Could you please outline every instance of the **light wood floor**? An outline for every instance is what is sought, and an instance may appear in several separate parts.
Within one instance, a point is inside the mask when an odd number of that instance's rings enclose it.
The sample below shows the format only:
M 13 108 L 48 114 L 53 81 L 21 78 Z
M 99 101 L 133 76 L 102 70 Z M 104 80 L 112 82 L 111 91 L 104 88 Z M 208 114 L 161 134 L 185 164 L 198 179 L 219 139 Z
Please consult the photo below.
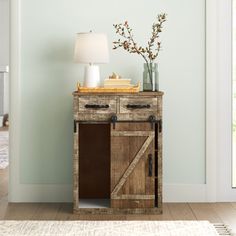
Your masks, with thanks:
M 80 216 L 72 214 L 72 204 L 68 203 L 7 203 L 7 195 L 8 177 L 7 179 L 8 169 L 0 172 L 0 220 L 207 220 L 213 223 L 226 223 L 236 234 L 236 203 L 164 203 L 164 211 L 162 215 L 116 215 L 108 216 L 102 215 L 84 216 Z

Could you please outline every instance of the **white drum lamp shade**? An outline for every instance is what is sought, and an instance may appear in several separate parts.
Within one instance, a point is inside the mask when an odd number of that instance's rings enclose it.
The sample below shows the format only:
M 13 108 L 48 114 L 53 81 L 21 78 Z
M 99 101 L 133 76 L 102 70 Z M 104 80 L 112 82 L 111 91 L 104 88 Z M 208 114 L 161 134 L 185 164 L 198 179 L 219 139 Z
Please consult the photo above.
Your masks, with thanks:
M 100 78 L 99 67 L 93 64 L 99 64 L 108 63 L 109 61 L 109 56 L 108 43 L 107 38 L 105 34 L 101 34 L 90 32 L 88 33 L 78 33 L 76 39 L 74 56 L 75 62 L 85 64 L 89 64 L 85 67 L 85 71 L 84 86 L 87 87 L 98 87 L 100 84 Z

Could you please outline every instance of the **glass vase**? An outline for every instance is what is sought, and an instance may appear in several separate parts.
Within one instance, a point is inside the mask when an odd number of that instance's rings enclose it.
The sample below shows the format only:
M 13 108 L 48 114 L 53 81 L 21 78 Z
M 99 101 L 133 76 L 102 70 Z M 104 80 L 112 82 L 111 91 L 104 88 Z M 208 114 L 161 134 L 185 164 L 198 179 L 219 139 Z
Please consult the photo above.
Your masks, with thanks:
M 158 76 L 159 78 L 158 71 L 158 64 L 156 63 L 144 63 L 143 81 L 143 91 L 159 91 L 159 85 Z

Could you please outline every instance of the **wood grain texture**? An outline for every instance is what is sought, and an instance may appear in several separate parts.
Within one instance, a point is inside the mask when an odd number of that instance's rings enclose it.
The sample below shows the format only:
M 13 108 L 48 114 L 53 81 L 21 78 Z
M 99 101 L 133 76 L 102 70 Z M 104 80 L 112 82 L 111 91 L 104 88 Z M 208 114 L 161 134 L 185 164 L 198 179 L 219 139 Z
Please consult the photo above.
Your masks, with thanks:
M 158 112 L 153 112 L 148 114 L 144 113 L 129 113 L 123 114 L 117 113 L 119 114 L 113 113 L 102 113 L 104 114 L 96 113 L 84 113 L 82 114 L 78 112 L 74 113 L 74 120 L 77 120 L 82 122 L 93 123 L 110 122 L 111 118 L 112 115 L 116 115 L 119 121 L 142 121 L 147 122 L 150 115 L 155 116 L 158 121 L 159 119 L 160 121 L 161 117 Z
M 135 113 L 133 114 L 142 113 L 146 113 L 144 114 L 152 113 L 158 111 L 158 99 L 157 97 L 149 98 L 138 97 L 133 96 L 131 97 L 125 97 L 120 98 L 120 104 L 119 111 L 121 114 L 124 113 Z M 151 107 L 149 108 L 137 109 L 133 109 L 127 108 L 127 105 L 148 105 Z
M 154 137 L 154 135 L 150 135 L 146 140 L 142 146 L 133 160 L 124 173 L 121 179 L 117 185 L 116 185 L 111 194 L 111 197 L 115 196 L 119 193 L 118 192 L 124 184 L 131 173 L 132 173 L 140 159 L 141 159 L 147 148 L 150 144 L 152 141 Z
M 37 212 L 40 205 L 39 203 L 8 203 L 5 213 L 4 219 L 9 220 L 31 220 L 35 217 L 38 216 L 36 212 Z
M 215 210 L 212 203 L 189 203 L 189 206 L 193 212 L 197 220 L 207 220 L 213 223 L 218 222 L 218 223 L 222 223 L 222 221 L 221 219 Z
M 144 157 L 146 161 L 144 162 L 145 176 L 144 175 L 145 181 L 145 194 L 148 195 L 154 195 L 155 197 L 155 191 L 155 170 L 156 166 L 155 159 L 155 139 L 153 139 L 149 146 L 147 148 L 145 154 L 144 152 Z M 152 163 L 152 176 L 149 176 L 149 167 L 150 169 L 149 162 L 149 158 L 151 159 Z M 153 201 L 153 208 L 155 205 L 155 201 Z M 155 133 L 153 131 L 153 137 L 155 137 Z
M 153 213 L 144 215 L 140 214 L 127 215 L 127 220 L 171 220 L 172 218 L 172 216 L 171 215 L 168 207 L 167 204 L 164 204 L 163 207 L 163 211 L 161 213 L 163 214 L 157 214 Z
M 77 177 L 77 183 L 74 183 L 74 212 L 81 214 L 110 214 L 115 211 L 120 213 L 143 214 L 148 211 L 155 214 L 161 213 L 162 201 L 162 150 L 162 133 L 153 131 L 148 121 L 150 115 L 155 116 L 158 120 L 162 119 L 162 92 L 141 92 L 136 94 L 114 93 L 109 94 L 97 93 L 85 93 L 73 92 L 74 98 L 73 102 L 74 110 L 74 119 L 82 123 L 94 124 L 99 123 L 110 123 L 111 115 L 116 115 L 119 121 L 142 121 L 146 123 L 131 125 L 128 123 L 126 129 L 120 128 L 123 124 L 115 123 L 115 130 L 111 130 L 111 143 L 113 138 L 116 139 L 116 144 L 113 149 L 117 151 L 113 153 L 116 163 L 111 163 L 111 187 L 114 191 L 111 195 L 111 199 L 116 196 L 118 201 L 127 201 L 126 206 L 127 209 L 117 209 L 113 208 L 99 209 L 79 209 L 78 190 L 79 182 L 78 177 L 79 154 L 79 148 L 74 144 L 74 165 L 78 165 L 74 169 L 74 182 Z M 153 157 L 153 174 L 155 174 L 155 165 L 157 165 L 158 171 L 157 176 L 147 176 L 148 169 L 147 156 L 151 153 Z M 86 109 L 84 105 L 89 104 L 109 105 L 109 109 Z M 147 203 L 148 209 L 133 208 L 136 203 L 136 199 L 143 202 L 149 202 L 151 198 L 152 204 Z M 145 105 L 150 105 L 150 109 L 130 109 L 126 110 L 128 104 Z M 156 138 L 154 141 L 154 135 L 157 135 L 158 143 L 158 159 L 155 163 L 155 154 Z M 153 198 L 156 192 L 155 198 L 158 203 L 155 208 Z M 74 143 L 77 142 L 78 136 L 74 135 Z M 128 208 L 128 201 L 132 204 L 132 208 Z M 139 149 L 135 150 L 134 146 L 139 146 Z M 153 184 L 157 178 L 157 185 Z M 146 127 L 140 130 L 141 125 Z M 119 152 L 124 153 L 119 156 Z M 118 145 L 122 143 L 126 145 Z
M 116 208 L 129 208 L 128 206 L 129 202 L 131 203 L 130 208 L 137 207 L 147 207 L 154 207 L 154 199 L 155 199 L 154 192 L 154 178 L 148 176 L 148 156 L 151 152 L 152 156 L 154 152 L 154 144 L 153 139 L 154 135 L 154 131 L 151 131 L 151 124 L 135 123 L 120 123 L 114 128 L 116 129 L 111 128 L 111 148 L 112 152 L 111 154 L 111 158 L 112 166 L 116 167 L 110 170 L 115 172 L 117 168 L 119 173 L 123 172 L 123 175 L 118 178 L 112 181 L 114 187 L 114 182 L 117 181 L 116 186 L 113 190 L 118 192 L 111 194 L 111 207 Z M 120 162 L 125 155 L 125 169 L 123 165 L 124 161 Z M 129 147 L 124 154 L 123 151 L 123 147 Z M 127 170 L 129 173 L 126 177 L 125 175 Z M 148 199 L 153 201 L 143 201 L 144 199 L 148 200 Z M 135 201 L 127 201 L 133 199 L 137 200 Z M 147 142 L 149 136 L 151 140 Z M 117 175 L 113 173 L 112 176 Z M 138 201 L 141 204 L 137 204 Z M 114 189 L 117 187 L 119 189 Z
M 112 207 L 116 209 L 128 209 L 133 210 L 131 209 L 137 210 L 135 209 L 140 209 L 144 208 L 145 209 L 152 208 L 154 207 L 153 203 L 153 199 L 123 199 L 121 200 L 113 200 L 113 204 Z M 140 212 L 142 212 L 141 210 Z
M 0 170 L 0 187 L 1 185 L 0 190 L 0 199 L 6 197 L 8 193 L 8 179 L 9 169 L 7 166 L 7 168 Z
M 236 232 L 236 212 L 235 208 L 226 203 L 214 203 L 211 205 L 213 209 L 223 222 L 225 222 L 226 225 L 231 225 L 231 229 L 235 232 Z
M 124 137 L 120 136 L 115 137 L 113 136 L 113 132 L 122 132 L 125 130 L 129 129 L 129 123 L 119 124 L 120 123 L 116 124 L 115 131 L 112 126 L 111 129 L 111 147 L 112 145 L 111 154 L 111 190 L 113 190 L 121 178 L 124 173 L 124 171 L 128 168 L 129 164 L 129 155 L 131 147 L 130 148 L 129 142 L 129 138 L 128 136 Z M 129 185 L 125 185 L 127 186 L 123 186 L 122 191 L 125 193 L 129 193 Z M 127 145 L 122 145 L 125 143 Z M 112 202 L 111 205 L 112 207 Z
M 76 123 L 76 129 L 74 133 L 74 148 L 73 165 L 73 197 L 74 209 L 78 209 L 79 205 L 79 125 L 80 124 Z
M 163 146 L 162 142 L 163 138 L 162 139 L 163 134 L 163 130 L 162 127 L 160 132 L 160 124 L 158 124 L 157 133 L 158 137 L 157 142 L 158 140 L 158 147 L 157 154 L 158 152 L 157 159 L 157 193 L 157 197 L 158 201 L 157 203 L 158 207 L 162 207 L 162 203 L 163 181 L 163 159 L 162 146 Z
M 194 213 L 188 203 L 168 203 L 167 205 L 172 218 L 175 220 L 196 220 L 196 215 L 195 217 Z
M 150 207 L 150 208 L 111 208 L 85 208 L 83 209 L 81 208 L 74 210 L 75 215 L 76 214 L 82 214 L 87 215 L 85 214 L 97 215 L 101 214 L 102 215 L 111 215 L 130 214 L 143 214 L 148 215 L 161 214 L 163 209 Z
M 128 199 L 135 200 L 133 199 L 137 200 L 139 199 L 146 200 L 150 200 L 155 199 L 155 195 L 148 194 L 150 195 L 142 194 L 144 195 L 138 194 L 134 194 L 136 195 L 130 194 L 124 194 L 117 196 L 113 196 L 113 199 Z
M 110 113 L 108 114 L 116 113 L 117 111 L 117 99 L 116 97 L 102 96 L 91 96 L 89 97 L 80 97 L 79 96 L 77 106 L 78 104 L 78 112 L 81 113 L 97 113 L 95 114 L 104 113 Z M 95 105 L 93 104 L 100 105 L 107 105 L 110 107 L 106 108 L 99 109 L 93 108 L 87 108 L 84 106 L 89 105 Z
M 35 213 L 32 217 L 32 220 L 50 220 L 52 218 L 56 218 L 57 215 L 60 208 L 60 203 L 41 203 L 37 208 L 36 212 Z
M 111 136 L 137 136 L 135 137 L 144 136 L 152 136 L 150 135 L 154 136 L 154 131 L 113 131 L 112 129 L 111 134 Z

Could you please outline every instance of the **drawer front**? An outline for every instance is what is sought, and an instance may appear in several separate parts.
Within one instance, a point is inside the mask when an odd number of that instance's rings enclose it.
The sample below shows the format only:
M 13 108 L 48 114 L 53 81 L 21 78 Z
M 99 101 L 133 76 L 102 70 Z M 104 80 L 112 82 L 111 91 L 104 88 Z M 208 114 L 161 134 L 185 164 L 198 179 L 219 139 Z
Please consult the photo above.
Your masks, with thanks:
M 128 98 L 120 98 L 120 107 L 119 107 L 121 115 L 123 113 L 157 113 L 158 107 L 158 101 L 157 97 L 142 98 L 138 97 L 131 97 L 133 98 L 126 97 Z
M 117 102 L 116 98 L 114 98 L 103 96 L 95 96 L 91 97 L 79 97 L 78 100 L 78 112 L 81 113 L 96 113 L 94 114 L 103 113 L 116 113 L 117 109 Z

